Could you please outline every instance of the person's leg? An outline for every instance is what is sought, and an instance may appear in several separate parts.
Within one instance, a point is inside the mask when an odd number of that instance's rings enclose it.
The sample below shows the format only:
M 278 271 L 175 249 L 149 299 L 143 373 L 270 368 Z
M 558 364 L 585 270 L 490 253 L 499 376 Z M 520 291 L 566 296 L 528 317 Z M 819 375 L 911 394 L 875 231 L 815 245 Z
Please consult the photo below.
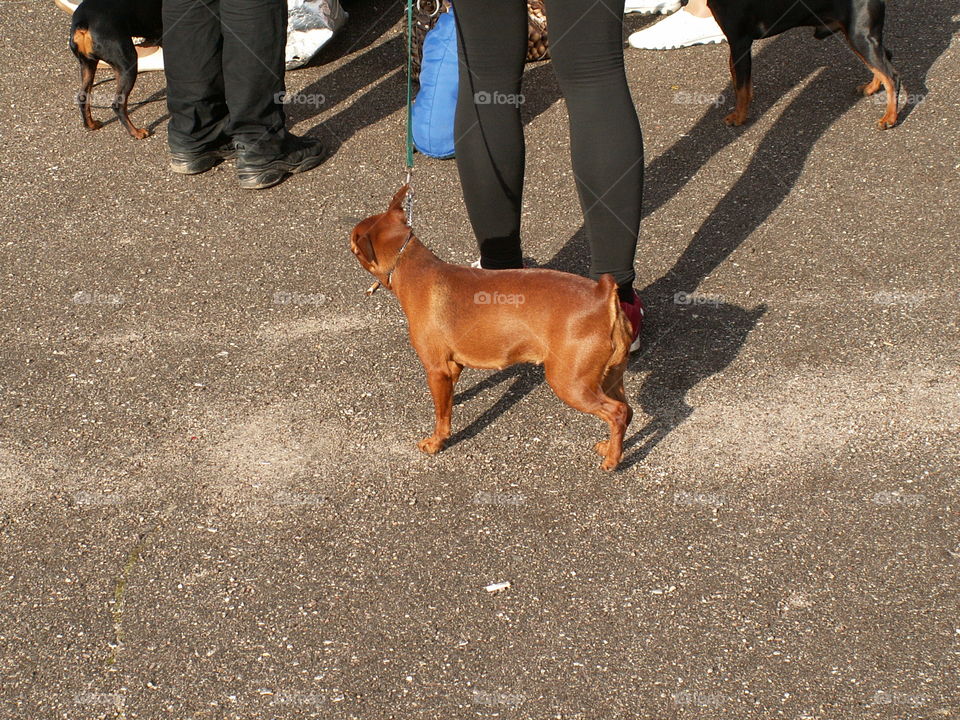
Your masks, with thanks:
M 688 12 L 697 17 L 704 18 L 713 16 L 707 4 L 707 0 L 690 0 L 684 8 L 686 12 Z
M 221 51 L 222 47 L 221 26 L 219 18 L 219 0 L 163 0 L 163 13 L 165 61 L 164 67 L 167 83 L 167 103 L 171 118 L 168 127 L 168 144 L 172 152 L 201 152 L 221 142 L 227 122 L 227 108 L 224 97 Z
M 472 226 L 480 247 L 482 267 L 490 269 L 522 268 L 520 229 L 524 166 L 524 139 L 518 99 L 527 45 L 527 9 L 523 0 L 456 0 L 455 7 L 458 28 L 460 72 L 455 125 L 455 151 L 464 199 Z
M 624 72 L 622 41 L 622 0 L 601 0 L 585 10 L 583 4 L 567 0 L 547 0 L 546 11 L 549 22 L 549 41 L 552 63 L 568 108 L 570 128 L 572 164 L 591 249 L 590 275 L 595 279 L 606 272 L 612 274 L 621 290 L 620 297 L 623 302 L 633 301 L 634 259 L 641 216 L 643 173 L 643 143 L 640 125 Z
M 222 25 L 224 94 L 229 113 L 229 121 L 226 132 L 238 142 L 255 147 L 262 152 L 280 152 L 284 134 L 285 118 L 282 102 L 284 87 L 285 57 L 284 53 L 287 24 L 287 0 L 221 0 L 220 16 Z

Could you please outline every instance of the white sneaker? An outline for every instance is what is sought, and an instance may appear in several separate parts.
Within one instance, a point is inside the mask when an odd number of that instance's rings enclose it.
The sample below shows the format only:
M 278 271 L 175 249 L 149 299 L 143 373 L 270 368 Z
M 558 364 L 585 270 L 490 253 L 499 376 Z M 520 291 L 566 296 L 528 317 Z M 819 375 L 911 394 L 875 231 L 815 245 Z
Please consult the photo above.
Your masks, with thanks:
M 624 13 L 657 14 L 666 14 L 674 12 L 682 6 L 680 0 L 625 0 L 625 4 Z
M 649 27 L 631 34 L 628 39 L 629 44 L 635 48 L 653 50 L 671 49 L 702 44 L 711 44 L 724 42 L 726 38 L 713 16 L 700 18 L 682 9 Z
M 155 48 L 145 48 L 142 54 L 138 52 L 138 73 L 157 71 L 164 71 L 163 49 L 160 46 Z

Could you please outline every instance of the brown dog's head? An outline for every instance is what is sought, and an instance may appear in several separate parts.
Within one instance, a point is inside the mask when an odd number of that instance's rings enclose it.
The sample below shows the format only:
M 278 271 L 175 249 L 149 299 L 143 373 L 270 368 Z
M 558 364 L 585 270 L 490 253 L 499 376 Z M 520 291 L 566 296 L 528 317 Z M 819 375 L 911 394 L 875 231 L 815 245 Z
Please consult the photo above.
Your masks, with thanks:
M 365 269 L 376 277 L 381 284 L 388 288 L 387 276 L 394 266 L 398 252 L 409 235 L 410 230 L 403 207 L 403 201 L 410 187 L 405 184 L 394 196 L 386 212 L 366 218 L 355 226 L 351 235 L 351 250 Z

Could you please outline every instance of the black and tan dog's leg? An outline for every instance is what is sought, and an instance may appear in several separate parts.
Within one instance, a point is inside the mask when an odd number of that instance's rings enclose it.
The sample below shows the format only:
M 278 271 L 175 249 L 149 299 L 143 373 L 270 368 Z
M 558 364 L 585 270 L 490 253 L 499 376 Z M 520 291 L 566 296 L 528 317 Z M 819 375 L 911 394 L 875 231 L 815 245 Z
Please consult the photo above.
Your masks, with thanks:
M 730 53 L 730 69 L 732 81 L 735 92 L 735 109 L 725 117 L 724 121 L 728 126 L 741 126 L 747 121 L 750 105 L 753 98 L 752 75 L 752 43 L 747 40 L 741 43 L 731 44 Z
M 858 93 L 868 97 L 873 95 L 883 87 L 882 77 L 878 71 L 874 70 L 873 73 L 873 79 L 869 82 L 858 86 L 857 91 Z
M 143 139 L 150 135 L 148 129 L 136 127 L 130 119 L 128 111 L 128 99 L 136 81 L 138 69 L 138 61 L 136 51 L 131 41 L 130 45 L 122 47 L 122 64 L 113 62 L 109 63 L 116 75 L 117 91 L 112 104 L 112 108 L 118 119 L 125 127 L 131 136 L 137 139 Z
M 752 79 L 752 41 L 748 40 L 730 42 L 730 71 L 735 92 L 736 102 L 734 110 L 724 118 L 724 122 L 731 126 L 740 126 L 746 122 L 753 96 Z
M 91 111 L 91 94 L 98 62 L 96 59 L 82 56 L 78 56 L 80 67 L 81 88 L 77 96 L 77 103 L 79 107 L 83 123 L 86 128 L 90 130 L 96 130 L 102 127 L 102 123 L 93 119 Z
M 888 52 L 882 45 L 874 29 L 866 32 L 851 33 L 847 38 L 849 45 L 873 73 L 873 80 L 860 88 L 864 95 L 871 95 L 879 91 L 881 86 L 885 89 L 887 102 L 884 114 L 877 123 L 878 129 L 885 130 L 893 127 L 897 124 L 899 115 L 898 100 L 901 88 L 899 74 L 890 61 Z
M 433 367 L 426 367 L 427 377 L 435 409 L 435 426 L 433 435 L 418 442 L 418 448 L 425 453 L 434 454 L 442 450 L 451 433 L 451 422 L 453 402 L 454 388 L 459 378 L 463 366 L 453 361 L 447 361 Z

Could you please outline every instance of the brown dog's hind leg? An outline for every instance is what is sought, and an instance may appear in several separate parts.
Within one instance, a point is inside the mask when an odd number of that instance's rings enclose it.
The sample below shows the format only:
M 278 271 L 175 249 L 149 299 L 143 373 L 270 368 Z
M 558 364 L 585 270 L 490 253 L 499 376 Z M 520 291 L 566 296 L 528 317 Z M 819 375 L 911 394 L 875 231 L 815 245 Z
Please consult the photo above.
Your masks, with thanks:
M 627 402 L 623 382 L 623 376 L 626 365 L 626 360 L 624 362 L 616 366 L 610 368 L 602 383 L 602 388 L 604 393 L 614 400 L 624 404 L 627 412 L 624 429 L 632 422 L 633 410 Z M 593 449 L 600 455 L 604 457 L 608 454 L 609 441 L 604 440 L 598 442 Z
M 462 370 L 462 365 L 449 361 L 439 366 L 427 369 L 427 377 L 435 411 L 435 426 L 433 435 L 418 442 L 418 447 L 423 453 L 434 454 L 442 450 L 451 433 L 451 422 L 454 388 Z
M 604 456 L 601 468 L 608 471 L 614 470 L 619 463 L 622 455 L 623 437 L 632 412 L 628 405 L 622 400 L 609 396 L 604 390 L 597 376 L 585 377 L 566 366 L 560 367 L 544 364 L 545 374 L 548 383 L 560 399 L 575 409 L 596 416 L 607 423 L 610 431 L 609 440 L 598 443 L 594 448 Z M 617 383 L 611 380 L 611 389 L 616 393 Z M 623 397 L 621 369 L 619 392 Z
M 102 127 L 102 123 L 93 119 L 91 111 L 91 98 L 90 96 L 95 76 L 98 61 L 96 59 L 78 56 L 80 67 L 81 88 L 77 96 L 77 102 L 79 106 L 82 119 L 84 126 L 90 130 L 96 130 Z

